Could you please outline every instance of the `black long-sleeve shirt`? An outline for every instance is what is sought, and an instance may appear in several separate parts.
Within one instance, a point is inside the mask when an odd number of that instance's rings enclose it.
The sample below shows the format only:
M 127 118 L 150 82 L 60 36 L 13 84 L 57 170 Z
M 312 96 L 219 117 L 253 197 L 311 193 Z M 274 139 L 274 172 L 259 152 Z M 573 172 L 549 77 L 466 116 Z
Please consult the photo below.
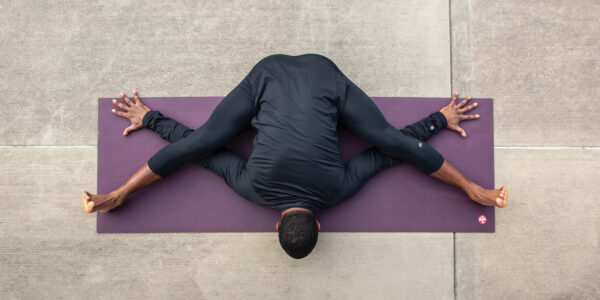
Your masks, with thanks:
M 303 207 L 315 211 L 330 207 L 351 196 L 375 173 L 401 161 L 384 154 L 375 147 L 365 150 L 345 164 L 339 151 L 337 135 L 338 117 L 338 103 L 336 99 L 339 94 L 335 73 L 336 67 L 327 58 L 310 54 L 298 56 L 275 55 L 261 61 L 249 76 L 251 99 L 257 111 L 250 124 L 258 131 L 253 142 L 253 150 L 247 162 L 224 148 L 204 162 L 225 179 L 238 194 L 262 206 L 285 209 L 292 207 Z M 143 127 L 153 130 L 166 140 L 172 143 L 188 135 L 193 130 L 157 111 L 150 111 L 143 117 Z M 399 130 L 404 134 L 423 141 L 446 126 L 446 120 L 440 112 L 435 112 L 420 121 Z

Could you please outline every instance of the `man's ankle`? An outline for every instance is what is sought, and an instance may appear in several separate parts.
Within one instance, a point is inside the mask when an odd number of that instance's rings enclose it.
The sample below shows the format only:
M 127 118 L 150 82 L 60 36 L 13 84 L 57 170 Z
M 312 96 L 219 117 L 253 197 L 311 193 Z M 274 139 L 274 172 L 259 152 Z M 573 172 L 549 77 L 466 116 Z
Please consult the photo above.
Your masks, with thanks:
M 118 199 L 122 199 L 120 200 L 123 201 L 127 198 L 130 193 L 122 186 L 118 188 L 109 193 L 111 194 L 109 195 L 113 196 Z
M 476 191 L 480 190 L 481 187 L 473 182 L 469 180 L 464 184 L 466 185 L 462 188 L 464 192 L 468 195 L 471 200 L 472 200 L 476 193 Z

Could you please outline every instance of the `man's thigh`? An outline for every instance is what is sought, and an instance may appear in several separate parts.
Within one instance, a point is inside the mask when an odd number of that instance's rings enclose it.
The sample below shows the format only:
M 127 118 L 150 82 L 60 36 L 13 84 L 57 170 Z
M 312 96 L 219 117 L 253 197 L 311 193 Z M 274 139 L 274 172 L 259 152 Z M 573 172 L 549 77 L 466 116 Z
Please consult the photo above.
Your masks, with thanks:
M 339 194 L 331 204 L 331 206 L 336 205 L 357 193 L 368 180 L 379 172 L 387 168 L 396 165 L 402 161 L 382 153 L 376 147 L 370 147 L 350 159 L 345 165 L 344 179 L 343 179 Z
M 236 153 L 224 147 L 207 157 L 195 160 L 194 162 L 212 171 L 222 178 L 223 178 L 227 185 L 233 189 L 237 194 L 246 199 L 255 202 L 260 202 L 261 200 L 259 195 L 255 193 L 251 184 L 248 171 L 245 166 L 247 161 Z

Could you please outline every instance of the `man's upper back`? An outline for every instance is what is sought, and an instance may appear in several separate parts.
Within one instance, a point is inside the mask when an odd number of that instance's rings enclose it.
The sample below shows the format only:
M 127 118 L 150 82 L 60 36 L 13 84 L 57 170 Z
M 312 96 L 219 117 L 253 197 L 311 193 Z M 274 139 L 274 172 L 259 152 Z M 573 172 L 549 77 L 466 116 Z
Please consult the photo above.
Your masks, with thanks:
M 257 114 L 252 121 L 252 125 L 258 131 L 254 141 L 254 148 L 247 165 L 249 171 L 253 174 L 256 191 L 266 200 L 289 201 L 311 198 L 320 201 L 335 196 L 344 170 L 344 162 L 341 156 L 337 138 L 338 100 L 335 66 L 329 59 L 320 55 L 310 54 L 295 56 L 276 54 L 263 58 L 250 73 L 250 81 Z

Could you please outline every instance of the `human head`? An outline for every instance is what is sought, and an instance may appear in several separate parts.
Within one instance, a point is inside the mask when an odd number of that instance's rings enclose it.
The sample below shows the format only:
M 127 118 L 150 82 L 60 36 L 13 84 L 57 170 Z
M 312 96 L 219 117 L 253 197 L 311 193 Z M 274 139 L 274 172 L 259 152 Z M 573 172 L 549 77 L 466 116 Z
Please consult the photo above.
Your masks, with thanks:
M 288 212 L 284 212 L 281 220 L 277 223 L 276 227 L 278 231 L 280 244 L 287 254 L 296 259 L 300 259 L 308 255 L 316 245 L 318 238 L 318 232 L 320 229 L 320 225 L 310 210 L 295 210 Z

